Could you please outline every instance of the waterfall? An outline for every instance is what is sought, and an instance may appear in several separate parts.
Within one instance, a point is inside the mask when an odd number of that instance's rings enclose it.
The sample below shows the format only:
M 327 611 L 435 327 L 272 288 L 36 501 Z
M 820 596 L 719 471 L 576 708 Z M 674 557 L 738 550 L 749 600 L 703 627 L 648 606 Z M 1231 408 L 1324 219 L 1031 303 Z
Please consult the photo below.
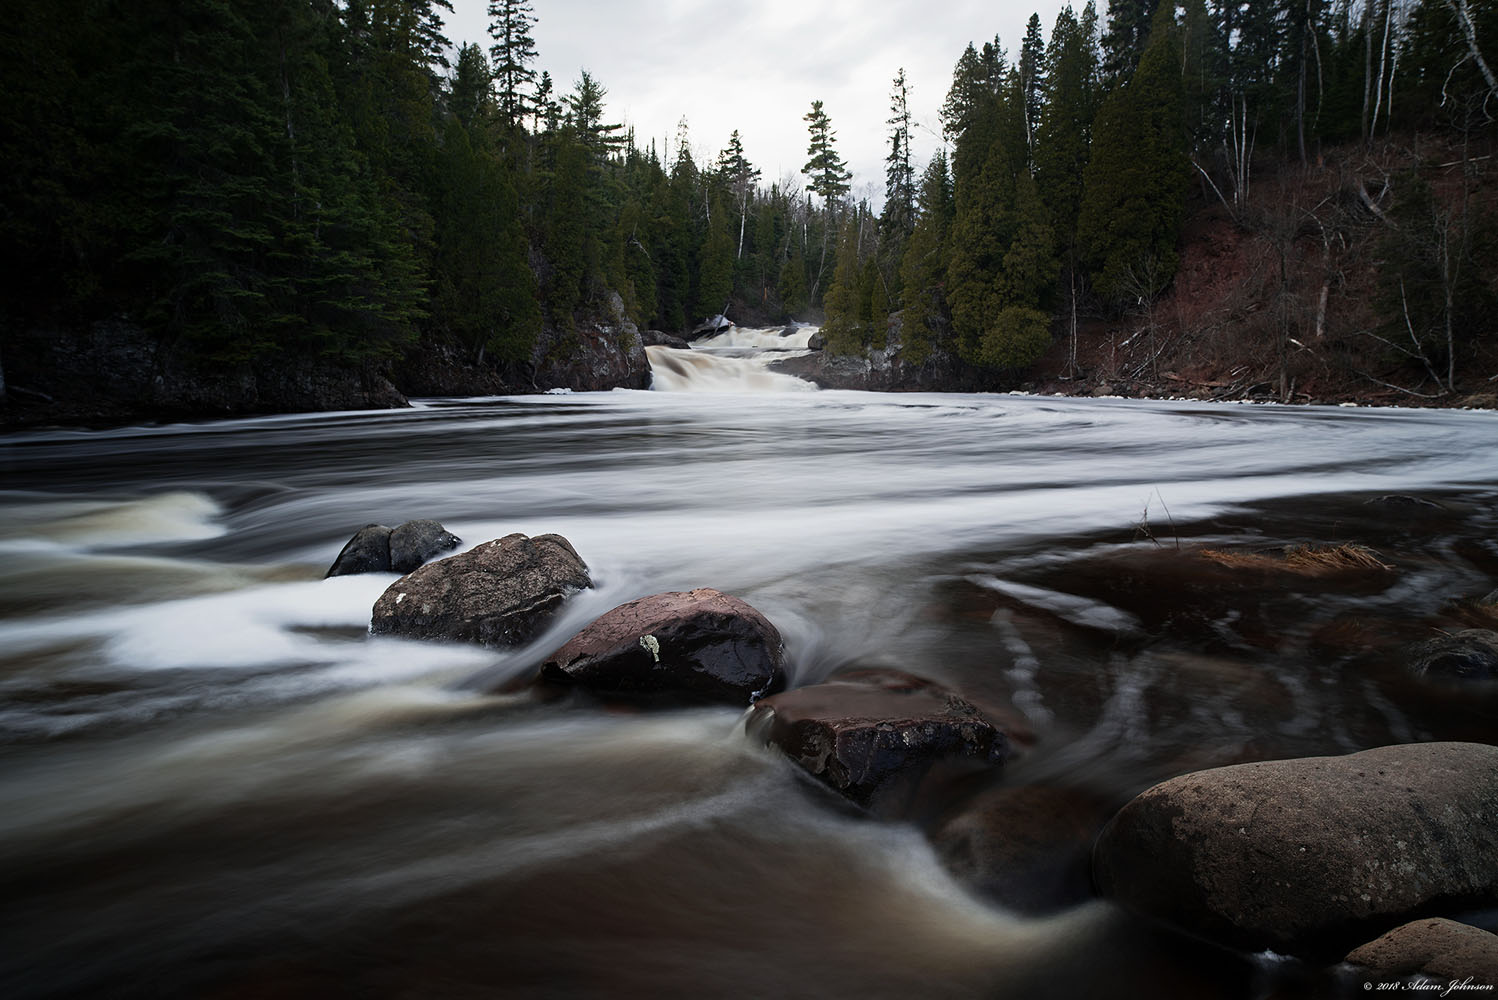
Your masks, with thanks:
M 668 392 L 756 393 L 814 391 L 815 384 L 791 375 L 770 371 L 771 361 L 806 354 L 810 340 L 819 328 L 807 326 L 798 328 L 787 336 L 777 329 L 741 329 L 736 327 L 697 342 L 688 350 L 653 345 L 646 349 L 652 371 L 652 390 Z

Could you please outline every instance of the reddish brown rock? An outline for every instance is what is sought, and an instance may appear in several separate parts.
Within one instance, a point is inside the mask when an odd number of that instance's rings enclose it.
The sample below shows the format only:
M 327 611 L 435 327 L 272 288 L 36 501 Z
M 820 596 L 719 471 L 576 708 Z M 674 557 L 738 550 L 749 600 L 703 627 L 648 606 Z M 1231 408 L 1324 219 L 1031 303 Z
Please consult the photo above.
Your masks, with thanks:
M 424 565 L 393 583 L 375 603 L 370 631 L 419 638 L 455 640 L 497 646 L 516 646 L 532 640 L 543 630 L 568 596 L 591 585 L 588 569 L 565 538 L 552 534 L 529 537 L 517 533 L 476 546 L 467 552 Z
M 1347 948 L 1415 917 L 1487 905 L 1498 895 L 1498 747 L 1472 743 L 1432 743 L 1383 747 L 1349 755 L 1233 765 L 1184 775 L 1156 785 L 1129 802 L 1105 828 L 1094 850 L 1094 877 L 1099 890 L 1139 910 L 1234 946 L 1310 955 L 1343 954 Z
M 780 633 L 761 613 L 740 599 L 710 588 L 659 594 L 618 606 L 597 619 L 544 661 L 541 675 L 548 680 L 580 686 L 596 692 L 628 696 L 670 696 L 743 705 L 784 686 L 783 649 Z
M 966 886 L 1011 910 L 1033 915 L 1055 912 L 1093 898 L 1090 857 L 1095 837 L 1122 803 L 1114 793 L 1077 786 L 1038 784 L 1002 785 L 983 792 L 941 821 L 930 833 L 931 843 L 949 871 Z
M 1009 738 L 971 703 L 940 685 L 899 671 L 876 669 L 848 672 L 820 684 L 778 694 L 756 704 L 747 727 L 751 735 L 779 748 L 807 771 L 860 806 L 882 816 L 907 816 L 920 798 L 921 785 L 937 770 L 942 776 L 997 767 L 1010 755 Z
M 1447 981 L 1465 982 L 1470 980 L 1473 985 L 1498 987 L 1498 936 L 1477 927 L 1442 918 L 1432 918 L 1404 924 L 1347 954 L 1346 962 L 1365 967 L 1375 976 L 1387 978 L 1420 974 Z

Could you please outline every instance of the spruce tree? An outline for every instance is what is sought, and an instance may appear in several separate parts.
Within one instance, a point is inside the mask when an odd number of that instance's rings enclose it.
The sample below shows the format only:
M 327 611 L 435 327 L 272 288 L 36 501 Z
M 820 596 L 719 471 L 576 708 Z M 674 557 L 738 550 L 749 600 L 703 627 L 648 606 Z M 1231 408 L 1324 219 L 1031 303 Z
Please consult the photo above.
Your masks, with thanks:
M 1111 91 L 1125 84 L 1132 75 L 1141 58 L 1150 36 L 1152 20 L 1159 5 L 1158 0 L 1108 0 L 1108 27 L 1102 38 L 1103 57 L 1102 70 L 1104 88 Z M 1170 9 L 1173 16 L 1173 4 L 1166 4 Z
M 828 208 L 834 207 L 850 188 L 851 175 L 835 147 L 835 132 L 820 100 L 813 100 L 810 112 L 802 118 L 808 123 L 809 140 L 808 159 L 801 172 L 810 178 L 809 189 L 821 197 Z
M 1036 136 L 1040 123 L 1043 104 L 1045 64 L 1044 60 L 1045 48 L 1038 14 L 1032 13 L 1028 22 L 1025 36 L 1023 40 L 1018 68 L 1022 90 L 1027 152 L 1032 161 L 1035 155 Z
M 491 0 L 488 7 L 489 33 L 494 43 L 489 49 L 497 91 L 498 108 L 501 120 L 507 126 L 513 128 L 520 125 L 532 104 L 530 90 L 537 76 L 531 66 L 537 55 L 535 44 L 531 31 L 536 19 L 529 0 Z M 541 114 L 541 101 L 535 101 L 537 115 Z
M 1078 223 L 1078 238 L 1096 290 L 1108 300 L 1121 304 L 1128 298 L 1153 297 L 1173 278 L 1178 262 L 1177 245 L 1184 216 L 1188 169 L 1181 61 L 1176 29 L 1170 5 L 1162 5 L 1138 68 L 1129 83 L 1109 94 L 1098 113 Z
M 861 291 L 863 264 L 860 254 L 857 222 L 851 213 L 844 217 L 839 232 L 834 273 L 824 299 L 826 319 L 822 329 L 828 350 L 835 354 L 850 355 L 862 353 L 867 340 L 868 327 L 861 313 Z
M 938 341 L 938 329 L 945 325 L 947 308 L 943 290 L 947 269 L 946 250 L 950 228 L 955 212 L 951 183 L 945 154 L 939 150 L 923 174 L 919 196 L 917 221 L 911 235 L 901 267 L 903 321 L 902 335 L 905 357 L 917 364 L 924 362 Z

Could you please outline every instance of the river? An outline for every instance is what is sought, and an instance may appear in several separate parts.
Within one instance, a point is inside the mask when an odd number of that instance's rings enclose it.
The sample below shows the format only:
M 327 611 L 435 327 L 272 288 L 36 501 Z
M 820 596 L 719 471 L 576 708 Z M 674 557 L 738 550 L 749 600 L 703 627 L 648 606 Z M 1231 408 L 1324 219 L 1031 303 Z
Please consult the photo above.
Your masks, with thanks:
M 1035 918 L 974 895 L 948 873 L 920 828 L 830 809 L 777 753 L 748 743 L 737 709 L 631 711 L 498 693 L 594 616 L 638 595 L 711 586 L 747 599 L 783 632 L 793 684 L 813 683 L 850 664 L 889 664 L 1009 706 L 1034 735 L 1018 766 L 1109 783 L 1125 795 L 1181 770 L 1244 759 L 1339 753 L 1405 740 L 1493 737 L 1492 704 L 1423 697 L 1394 674 L 1325 638 L 1339 622 L 1385 622 L 1401 636 L 1451 604 L 1498 586 L 1498 418 L 1491 413 L 819 391 L 771 376 L 733 342 L 696 354 L 651 348 L 662 391 L 421 400 L 411 410 L 281 416 L 102 430 L 34 430 L 0 438 L 0 996 L 896 997 L 1261 995 L 1293 978 L 1272 955 L 1244 961 L 1153 932 L 1102 900 Z M 393 576 L 322 577 L 355 529 L 434 517 L 471 545 L 512 532 L 565 534 L 597 580 L 531 648 L 508 652 L 368 636 L 369 609 Z M 1135 601 L 1108 567 L 1167 564 L 1198 546 L 1253 548 L 1346 540 L 1371 546 L 1400 569 L 1371 585 L 1253 588 L 1173 614 L 1189 582 Z

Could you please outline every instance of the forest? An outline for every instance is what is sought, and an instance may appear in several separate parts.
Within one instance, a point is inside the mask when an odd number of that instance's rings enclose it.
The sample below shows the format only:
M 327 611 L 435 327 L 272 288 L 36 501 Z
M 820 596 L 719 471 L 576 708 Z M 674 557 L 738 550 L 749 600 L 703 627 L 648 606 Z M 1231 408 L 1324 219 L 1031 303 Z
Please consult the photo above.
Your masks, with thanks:
M 443 0 L 19 0 L 4 32 L 0 238 L 7 251 L 0 329 L 67 329 L 120 318 L 208 364 L 311 358 L 345 364 L 390 364 L 421 345 L 444 344 L 478 365 L 526 365 L 551 330 L 550 351 L 617 294 L 635 325 L 678 334 L 725 310 L 741 323 L 822 319 L 829 352 L 854 355 L 882 344 L 893 316 L 913 364 L 940 350 L 991 373 L 1024 369 L 1088 319 L 1146 312 L 1176 280 L 1188 214 L 1211 210 L 1278 247 L 1282 291 L 1311 245 L 1329 261 L 1356 240 L 1378 292 L 1356 333 L 1416 373 L 1426 395 L 1449 391 L 1494 339 L 1487 319 L 1498 305 L 1484 174 L 1498 112 L 1498 9 L 1468 0 L 1275 0 L 1265 3 L 1128 0 L 1062 11 L 1048 32 L 1035 15 L 1013 53 L 997 37 L 960 52 L 940 114 L 947 148 L 924 165 L 912 161 L 909 96 L 903 69 L 893 73 L 888 122 L 840 124 L 888 134 L 883 202 L 856 201 L 827 111 L 808 94 L 808 146 L 803 185 L 766 182 L 735 131 L 715 159 L 698 163 L 686 130 L 665 150 L 610 122 L 606 84 L 585 71 L 568 88 L 539 67 L 531 0 L 492 0 L 489 39 L 456 45 L 444 35 Z M 1379 176 L 1344 172 L 1317 204 L 1303 204 L 1259 180 L 1392 146 L 1415 150 Z M 1280 349 L 1312 327 L 1322 335 L 1330 277 L 1307 307 L 1264 303 L 1280 320 Z M 1444 173 L 1428 171 L 1419 149 L 1434 150 Z

